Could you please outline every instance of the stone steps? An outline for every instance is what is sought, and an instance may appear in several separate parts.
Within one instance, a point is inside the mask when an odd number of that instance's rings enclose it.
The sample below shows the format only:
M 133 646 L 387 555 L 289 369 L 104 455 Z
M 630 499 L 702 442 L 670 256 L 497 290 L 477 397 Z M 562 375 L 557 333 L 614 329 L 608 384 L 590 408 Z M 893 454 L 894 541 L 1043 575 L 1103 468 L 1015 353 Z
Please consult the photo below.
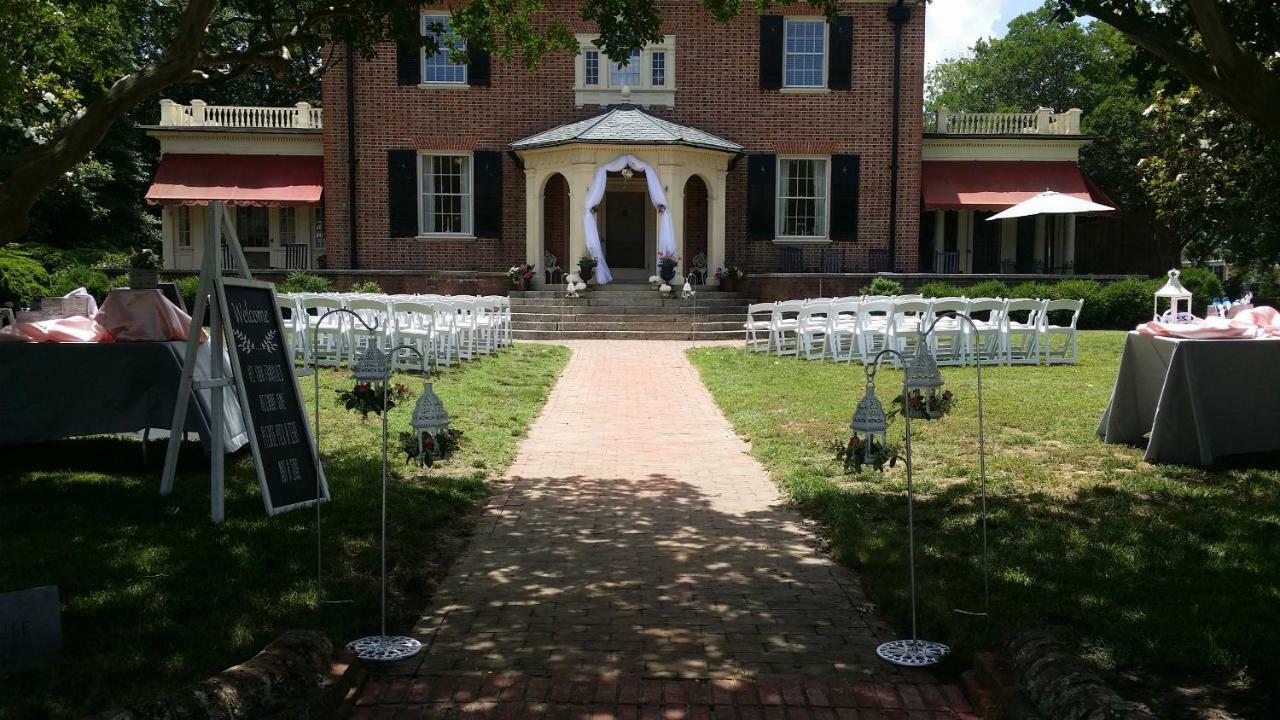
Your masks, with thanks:
M 512 315 L 554 314 L 559 315 L 586 315 L 590 314 L 619 316 L 654 315 L 682 316 L 693 315 L 732 315 L 745 318 L 747 304 L 705 306 L 677 305 L 653 306 L 559 304 L 548 304 L 526 305 L 512 301 Z
M 721 323 L 728 322 L 740 326 L 744 321 L 745 311 L 730 313 L 644 313 L 622 314 L 608 313 L 542 312 L 522 313 L 512 312 L 512 323 L 566 322 L 577 321 L 599 323 L 652 323 L 685 324 L 696 322 Z
M 609 330 L 537 330 L 513 329 L 513 339 L 518 340 L 560 340 L 583 339 L 633 340 L 723 341 L 735 341 L 739 342 L 743 340 L 743 331 L 664 331 L 632 330 L 619 328 Z
M 742 322 L 700 322 L 694 321 L 670 322 L 598 322 L 574 318 L 574 319 L 554 321 L 523 321 L 516 323 L 513 315 L 513 332 L 526 330 L 531 331 L 595 331 L 618 330 L 654 332 L 728 332 L 733 331 L 742 332 Z
M 567 298 L 562 290 L 540 290 L 511 293 L 513 338 L 524 340 L 601 339 L 711 341 L 740 341 L 743 336 L 742 326 L 750 299 L 741 293 L 702 289 L 693 300 L 662 296 L 645 285 L 611 284 L 586 291 L 581 298 Z
M 634 296 L 622 293 L 600 293 L 579 298 L 553 297 L 514 297 L 510 299 L 512 308 L 557 306 L 580 307 L 735 307 L 746 305 L 745 299 L 738 297 L 725 297 L 705 298 L 700 296 L 692 300 L 685 300 L 678 298 L 664 298 L 652 292 Z

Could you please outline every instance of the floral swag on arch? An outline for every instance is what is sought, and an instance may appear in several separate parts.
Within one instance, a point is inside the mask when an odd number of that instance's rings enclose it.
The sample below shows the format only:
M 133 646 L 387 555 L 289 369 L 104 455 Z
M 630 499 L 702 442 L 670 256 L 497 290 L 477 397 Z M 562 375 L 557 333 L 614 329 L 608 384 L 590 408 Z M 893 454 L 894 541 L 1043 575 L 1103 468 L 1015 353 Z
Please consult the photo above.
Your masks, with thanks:
M 586 251 L 599 262 L 594 274 L 598 284 L 608 284 L 613 278 L 604 256 L 594 211 L 604 198 L 608 173 L 620 171 L 627 166 L 635 171 L 644 173 L 651 202 L 659 214 L 657 245 L 658 253 L 676 254 L 673 219 L 668 209 L 664 190 L 656 171 L 648 164 L 629 154 L 625 154 L 597 169 L 587 195 L 583 217 Z

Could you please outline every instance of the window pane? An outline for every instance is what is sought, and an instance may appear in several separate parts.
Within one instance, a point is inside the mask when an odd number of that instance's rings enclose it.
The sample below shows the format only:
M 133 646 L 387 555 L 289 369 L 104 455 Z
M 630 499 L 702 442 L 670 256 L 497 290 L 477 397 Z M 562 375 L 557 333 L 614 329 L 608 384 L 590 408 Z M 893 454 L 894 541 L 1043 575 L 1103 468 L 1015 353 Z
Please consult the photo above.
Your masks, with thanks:
M 826 237 L 827 160 L 823 159 L 780 159 L 779 164 L 778 235 L 786 237 Z
M 599 51 L 589 50 L 585 52 L 584 61 L 584 85 L 595 86 L 599 84 Z
M 824 87 L 825 52 L 825 21 L 817 20 L 788 20 L 786 26 L 785 49 L 785 85 L 791 87 Z
M 446 233 L 469 234 L 471 227 L 471 198 L 469 157 L 452 155 L 424 155 L 422 160 L 423 176 L 421 185 L 423 194 L 422 203 L 423 212 L 422 233 Z
M 663 87 L 666 85 L 665 78 L 665 52 L 659 51 L 654 51 L 651 57 L 651 84 L 655 87 Z
M 323 205 L 314 209 L 313 214 L 314 223 L 313 228 L 313 244 L 316 249 L 325 249 L 324 219 L 324 212 Z
M 191 247 L 191 208 L 188 206 L 177 206 L 175 209 L 175 227 L 176 243 L 178 247 Z
M 424 15 L 422 33 L 428 36 L 434 36 L 438 46 L 438 51 L 425 57 L 422 76 L 425 83 L 452 83 L 463 84 L 467 82 L 465 64 L 450 62 L 449 57 L 452 48 L 465 49 L 465 43 L 455 35 L 450 26 L 449 17 L 442 15 Z M 443 28 L 442 33 L 436 30 Z
M 611 87 L 620 87 L 624 85 L 635 87 L 640 85 L 640 51 L 631 51 L 629 63 L 624 67 L 615 62 L 610 61 L 610 77 L 609 81 Z
M 292 244 L 295 239 L 295 233 L 296 211 L 294 207 L 281 207 L 279 210 L 279 238 L 282 245 Z
M 269 211 L 267 207 L 239 206 L 236 211 L 236 230 L 241 247 L 269 247 L 270 243 L 269 228 Z

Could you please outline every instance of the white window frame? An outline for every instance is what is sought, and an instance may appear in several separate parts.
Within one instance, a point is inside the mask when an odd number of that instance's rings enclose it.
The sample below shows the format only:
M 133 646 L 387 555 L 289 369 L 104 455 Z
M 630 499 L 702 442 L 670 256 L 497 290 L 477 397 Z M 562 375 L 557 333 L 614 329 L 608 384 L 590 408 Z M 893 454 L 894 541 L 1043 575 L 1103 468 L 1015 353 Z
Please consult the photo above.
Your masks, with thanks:
M 459 82 L 454 80 L 446 81 L 427 81 L 427 64 L 428 58 L 425 47 L 421 47 L 419 67 L 420 75 L 420 87 L 431 87 L 464 88 L 469 87 L 469 69 L 466 63 L 454 63 L 447 58 L 450 49 L 446 47 L 441 47 L 432 56 L 444 54 L 449 65 L 454 65 L 462 67 L 462 78 Z M 420 23 L 420 35 L 426 36 L 430 25 L 442 23 L 448 27 L 450 20 L 450 15 L 437 13 L 422 13 Z M 465 43 L 462 48 L 465 50 Z
M 176 205 L 173 209 L 174 243 L 175 248 L 188 249 L 192 248 L 192 210 L 190 205 Z
M 312 209 L 312 244 L 315 250 L 325 250 L 326 246 L 324 211 L 324 205 L 317 206 Z
M 282 206 L 277 209 L 277 218 L 278 226 L 277 233 L 279 246 L 283 247 L 297 242 L 298 234 L 298 213 L 296 207 L 288 206 Z M 286 237 L 286 216 L 291 216 L 291 220 L 288 225 L 288 237 Z
M 825 18 L 818 16 L 785 16 L 784 21 L 784 27 L 782 47 L 782 89 L 800 92 L 818 92 L 827 91 L 829 84 L 828 74 L 830 58 L 830 25 Z M 820 85 L 792 85 L 787 82 L 787 60 L 790 53 L 787 48 L 788 27 L 794 23 L 821 23 L 823 30 L 823 48 L 821 66 L 822 77 Z
M 417 155 L 417 207 L 418 237 L 430 239 L 474 239 L 474 224 L 475 214 L 474 201 L 475 195 L 474 162 L 473 154 L 469 152 L 439 151 L 419 151 Z M 467 206 L 468 212 L 463 216 L 464 230 L 459 232 L 445 232 L 427 231 L 425 227 L 423 175 L 424 158 L 433 157 L 466 157 L 468 198 Z
M 604 53 L 593 47 L 583 50 L 582 61 L 583 87 L 598 88 L 602 87 L 601 82 L 601 59 Z M 595 79 L 593 83 L 587 73 L 587 55 L 594 55 L 595 65 Z
M 800 243 L 813 242 L 830 242 L 831 196 L 831 179 L 832 161 L 831 156 L 821 155 L 779 155 L 776 159 L 775 176 L 776 180 L 775 191 L 775 240 L 782 242 Z M 823 201 L 824 203 L 823 226 L 820 233 L 812 235 L 785 235 L 783 231 L 785 220 L 784 212 L 785 200 L 792 197 L 784 195 L 782 166 L 784 162 L 797 160 L 806 161 L 824 161 L 825 172 L 824 177 Z
M 628 85 L 631 95 L 630 102 L 644 106 L 674 106 L 675 100 L 677 63 L 676 36 L 666 34 L 661 42 L 651 44 L 640 50 L 638 62 L 633 61 L 632 65 L 638 65 L 638 84 Z M 599 48 L 594 44 L 595 34 L 578 34 L 579 51 L 575 60 L 575 98 L 577 108 L 589 105 L 607 105 L 622 102 L 621 86 L 613 84 L 611 75 L 613 61 Z M 652 56 L 655 51 L 664 54 L 664 85 L 653 85 Z M 586 84 L 586 52 L 598 52 L 597 84 Z

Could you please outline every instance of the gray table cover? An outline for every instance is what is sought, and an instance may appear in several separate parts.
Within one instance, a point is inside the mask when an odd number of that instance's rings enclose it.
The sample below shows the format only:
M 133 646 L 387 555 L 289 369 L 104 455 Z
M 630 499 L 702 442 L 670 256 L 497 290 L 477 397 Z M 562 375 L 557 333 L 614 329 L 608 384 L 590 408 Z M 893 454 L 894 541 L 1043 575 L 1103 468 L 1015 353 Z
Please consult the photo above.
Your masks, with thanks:
M 1244 453 L 1280 451 L 1280 340 L 1186 340 L 1149 336 L 1131 332 L 1127 337 L 1116 383 L 1097 430 L 1106 442 L 1141 444 L 1146 433 L 1151 433 L 1144 459 L 1149 462 L 1209 465 L 1222 456 Z
M 32 443 L 86 435 L 136 432 L 149 428 L 169 429 L 179 383 L 186 342 L 113 343 L 0 343 L 0 445 Z M 248 442 L 234 386 L 224 393 L 224 432 L 226 452 L 234 452 Z M 198 433 L 206 448 L 211 444 L 210 392 L 198 391 L 199 402 L 189 403 L 185 430 Z M 209 378 L 210 356 L 208 344 L 201 344 L 197 359 L 196 378 Z

